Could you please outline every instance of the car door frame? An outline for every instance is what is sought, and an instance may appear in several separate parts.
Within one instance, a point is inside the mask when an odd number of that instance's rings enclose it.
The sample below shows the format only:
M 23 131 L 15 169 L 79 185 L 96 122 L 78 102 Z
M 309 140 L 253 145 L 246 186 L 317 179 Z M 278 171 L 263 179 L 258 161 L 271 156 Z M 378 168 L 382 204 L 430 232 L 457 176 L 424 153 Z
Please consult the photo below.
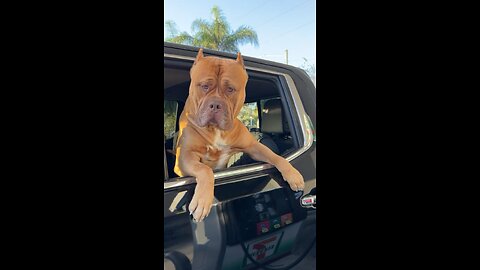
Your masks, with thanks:
M 314 133 L 311 119 L 305 110 L 294 81 L 289 74 L 262 68 L 255 67 L 248 65 L 248 61 L 244 60 L 246 69 L 252 71 L 278 76 L 284 85 L 282 85 L 282 91 L 287 91 L 292 99 L 295 110 L 295 118 L 297 118 L 300 129 L 295 129 L 300 131 L 301 139 L 301 143 L 300 147 L 286 156 L 284 158 L 290 162 L 306 152 L 310 149 L 314 142 Z M 238 168 L 230 168 L 227 170 L 216 172 L 214 173 L 215 181 L 215 186 L 235 181 L 234 177 L 245 175 L 261 171 L 265 171 L 273 168 L 272 164 L 261 163 L 263 164 L 255 164 L 247 166 L 242 166 Z M 179 177 L 166 180 L 164 183 L 164 192 L 177 189 L 182 186 L 191 185 L 195 183 L 195 177 Z M 193 57 L 168 53 L 164 53 L 164 58 L 192 61 L 192 64 L 196 57 Z M 299 136 L 296 137 L 300 140 Z

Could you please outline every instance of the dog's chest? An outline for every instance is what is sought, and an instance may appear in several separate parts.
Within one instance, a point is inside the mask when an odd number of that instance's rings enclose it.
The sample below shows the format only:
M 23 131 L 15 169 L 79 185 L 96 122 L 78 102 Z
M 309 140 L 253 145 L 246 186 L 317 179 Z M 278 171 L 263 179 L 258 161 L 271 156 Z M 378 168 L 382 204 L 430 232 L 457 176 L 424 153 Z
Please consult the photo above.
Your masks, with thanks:
M 226 143 L 224 139 L 222 139 L 219 132 L 217 132 L 214 137 L 211 144 L 206 144 L 206 151 L 202 160 L 202 164 L 203 163 L 214 169 L 218 169 L 225 168 L 229 159 L 232 154 L 231 147 Z

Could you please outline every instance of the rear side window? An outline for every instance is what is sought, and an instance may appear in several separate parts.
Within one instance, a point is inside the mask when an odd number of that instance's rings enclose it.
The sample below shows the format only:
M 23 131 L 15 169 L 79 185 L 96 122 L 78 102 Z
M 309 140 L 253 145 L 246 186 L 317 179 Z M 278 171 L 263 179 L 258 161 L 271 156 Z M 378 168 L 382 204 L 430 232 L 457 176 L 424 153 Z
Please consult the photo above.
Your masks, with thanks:
M 174 101 L 164 101 L 164 135 L 166 140 L 173 138 L 176 130 L 176 126 L 178 109 L 178 102 Z

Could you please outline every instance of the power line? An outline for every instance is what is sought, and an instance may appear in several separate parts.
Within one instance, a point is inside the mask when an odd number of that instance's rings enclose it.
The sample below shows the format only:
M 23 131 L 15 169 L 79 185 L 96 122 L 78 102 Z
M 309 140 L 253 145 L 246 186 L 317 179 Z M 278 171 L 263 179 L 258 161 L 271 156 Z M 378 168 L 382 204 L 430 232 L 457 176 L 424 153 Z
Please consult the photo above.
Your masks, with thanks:
M 258 8 L 262 6 L 271 1 L 272 0 L 268 0 L 264 2 L 250 10 L 241 16 L 236 17 L 232 20 L 241 19 L 239 18 L 244 18 L 246 16 L 250 15 L 251 13 L 252 12 L 256 10 L 258 10 Z
M 266 24 L 270 22 L 276 18 L 280 16 L 290 12 L 306 3 L 310 2 L 310 0 L 306 0 L 308 1 L 303 2 L 298 5 L 291 8 L 290 8 L 284 12 L 279 14 L 260 24 L 259 25 L 261 26 L 256 28 L 261 28 Z
M 292 29 L 277 36 L 263 43 L 263 44 L 268 43 L 271 41 L 283 36 L 300 28 L 315 22 L 315 18 L 314 20 L 308 22 Z

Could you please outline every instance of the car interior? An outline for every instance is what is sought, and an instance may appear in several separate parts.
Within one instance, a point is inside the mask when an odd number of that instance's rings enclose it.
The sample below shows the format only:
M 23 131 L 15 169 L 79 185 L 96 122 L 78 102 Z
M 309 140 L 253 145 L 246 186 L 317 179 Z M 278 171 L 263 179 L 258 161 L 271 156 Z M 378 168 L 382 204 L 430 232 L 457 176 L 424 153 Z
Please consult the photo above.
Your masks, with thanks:
M 246 95 L 245 104 L 255 107 L 258 113 L 258 122 L 252 125 L 247 125 L 252 135 L 261 143 L 265 145 L 277 154 L 284 156 L 298 148 L 298 144 L 290 130 L 292 119 L 285 109 L 286 105 L 286 101 L 282 99 L 278 78 L 272 75 L 269 77 L 264 74 L 257 74 L 248 70 L 249 78 L 246 89 Z M 187 98 L 190 84 L 189 69 L 184 67 L 164 67 L 164 115 L 167 109 L 165 104 L 169 103 L 174 110 L 170 112 L 176 115 L 175 122 L 175 130 L 165 135 L 165 152 L 169 179 L 178 177 L 173 170 L 175 159 L 175 147 L 178 128 L 178 119 L 182 111 Z M 250 165 L 248 164 L 258 163 L 247 155 L 240 153 L 235 155 L 229 160 L 228 167 Z

